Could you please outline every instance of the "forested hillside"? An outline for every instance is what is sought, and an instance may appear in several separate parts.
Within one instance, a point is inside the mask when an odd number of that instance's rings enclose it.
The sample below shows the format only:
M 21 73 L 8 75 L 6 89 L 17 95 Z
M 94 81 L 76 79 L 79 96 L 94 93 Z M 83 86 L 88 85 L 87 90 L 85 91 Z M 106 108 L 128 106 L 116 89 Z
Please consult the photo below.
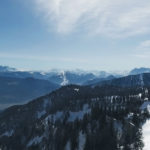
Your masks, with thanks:
M 142 107 L 143 104 L 148 103 L 149 95 L 148 93 L 150 88 L 146 87 L 130 88 L 120 88 L 111 86 L 97 87 L 93 88 L 86 86 L 86 87 L 71 85 L 60 88 L 48 95 L 39 98 L 25 105 L 19 106 L 14 106 L 6 110 L 0 114 L 0 148 L 8 150 L 34 150 L 64 150 L 100 150 L 98 149 L 107 150 L 130 150 L 132 149 L 137 150 L 142 149 L 143 145 L 142 138 L 142 133 L 141 129 L 142 125 L 149 116 L 149 113 L 147 107 Z

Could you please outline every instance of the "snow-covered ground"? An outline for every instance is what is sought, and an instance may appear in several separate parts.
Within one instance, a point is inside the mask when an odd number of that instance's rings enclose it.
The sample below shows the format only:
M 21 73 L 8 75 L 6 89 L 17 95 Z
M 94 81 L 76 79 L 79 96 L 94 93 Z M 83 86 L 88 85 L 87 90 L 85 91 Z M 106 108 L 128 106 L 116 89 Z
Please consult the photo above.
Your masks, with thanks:
M 147 120 L 145 124 L 143 126 L 143 138 L 144 146 L 143 150 L 150 150 L 150 120 Z

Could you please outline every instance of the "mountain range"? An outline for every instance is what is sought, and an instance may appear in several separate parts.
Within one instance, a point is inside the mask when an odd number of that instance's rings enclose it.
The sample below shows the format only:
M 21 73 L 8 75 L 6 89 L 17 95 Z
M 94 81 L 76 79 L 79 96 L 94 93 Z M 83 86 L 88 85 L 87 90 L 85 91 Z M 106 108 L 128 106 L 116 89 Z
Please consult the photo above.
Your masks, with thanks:
M 150 73 L 141 73 L 143 74 L 131 75 L 123 77 L 110 80 L 101 81 L 94 84 L 92 85 L 97 86 L 101 86 L 108 85 L 122 87 L 135 87 L 139 86 L 143 87 L 144 86 L 150 86 Z
M 73 84 L 77 84 L 81 85 L 85 83 L 86 81 L 91 80 L 98 78 L 105 78 L 109 76 L 111 74 L 101 71 L 95 75 L 95 74 L 91 72 L 75 71 L 51 71 L 47 72 L 33 71 L 19 71 L 15 70 L 11 71 L 10 69 L 5 69 L 5 71 L 0 71 L 0 76 L 3 77 L 23 78 L 28 78 L 30 77 L 38 79 L 47 80 L 56 84 L 60 85 Z M 4 68 L 8 68 L 10 67 L 6 67 Z
M 81 85 L 88 81 L 88 80 L 92 80 L 98 77 L 92 73 L 77 71 L 79 72 L 63 71 L 54 71 L 46 72 L 34 71 L 36 72 L 30 71 L 20 71 L 14 68 L 9 67 L 5 66 L 0 66 L 0 110 L 12 105 L 24 103 L 43 95 L 44 95 L 62 86 L 69 84 L 76 84 Z M 106 76 L 106 73 L 102 72 L 101 71 L 100 76 Z
M 90 72 L 86 72 L 81 70 L 73 71 L 65 71 L 53 70 L 48 72 L 34 71 L 20 71 L 14 68 L 13 68 L 6 66 L 0 66 L 0 110 L 12 105 L 24 103 L 31 100 L 35 98 L 46 94 L 62 86 L 68 85 L 69 84 L 84 85 L 97 86 L 110 85 L 124 87 L 129 87 L 143 85 L 149 86 L 149 75 L 148 73 L 144 74 L 140 74 L 143 73 L 148 72 L 150 69 L 146 68 L 137 68 L 132 70 L 127 74 L 130 74 L 122 77 L 121 76 L 123 75 L 112 75 L 109 73 L 104 71 Z
M 0 112 L 0 149 L 5 150 L 84 150 L 97 150 L 101 149 L 106 150 L 115 150 L 126 149 L 130 150 L 135 149 L 141 149 L 143 148 L 141 128 L 146 119 L 150 117 L 149 103 L 148 99 L 150 98 L 149 91 L 150 93 L 150 73 L 138 73 L 135 75 L 129 75 L 121 77 L 111 75 L 103 77 L 94 75 L 94 73 L 89 73 L 59 72 L 51 72 L 47 73 L 35 72 L 21 72 L 15 70 L 11 71 L 6 70 L 1 72 L 0 79 L 0 104 L 13 104 L 14 106 L 9 107 Z M 18 102 L 27 103 L 22 105 L 16 105 Z M 74 84 L 80 84 L 78 85 L 72 85 Z

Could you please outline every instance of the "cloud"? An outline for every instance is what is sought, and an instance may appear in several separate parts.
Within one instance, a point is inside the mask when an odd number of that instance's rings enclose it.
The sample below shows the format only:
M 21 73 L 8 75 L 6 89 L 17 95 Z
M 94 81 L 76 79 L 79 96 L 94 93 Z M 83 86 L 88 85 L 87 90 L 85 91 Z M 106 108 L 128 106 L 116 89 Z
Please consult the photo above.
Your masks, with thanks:
M 103 35 L 115 37 L 126 37 L 144 34 L 150 34 L 150 1 L 148 0 L 91 0 L 33 0 L 37 10 L 45 19 L 49 26 L 50 30 L 56 29 L 54 30 L 62 34 L 67 34 L 78 31 L 78 32 L 82 32 L 95 35 Z
M 139 47 L 142 48 L 149 48 L 150 50 L 150 40 L 148 40 L 141 42 L 141 43 Z
M 86 63 L 86 64 L 90 62 L 86 59 L 77 58 L 71 57 L 67 58 L 69 57 L 54 57 L 50 56 L 46 55 L 48 56 L 40 55 L 34 55 L 22 54 L 24 55 L 20 54 L 13 54 L 0 52 L 0 58 L 14 59 L 31 60 L 36 61 L 51 62 L 58 62 L 65 63 L 63 62 L 70 63 Z
M 150 48 L 150 40 L 147 40 L 143 41 L 140 43 L 139 44 L 136 48 L 136 51 L 141 52 L 149 52 Z
M 138 58 L 145 59 L 149 59 L 150 57 L 150 53 L 149 52 L 145 52 L 140 54 L 135 54 L 134 56 Z
M 150 40 L 147 40 L 143 41 L 137 46 L 135 50 L 137 51 L 135 53 L 137 54 L 133 55 L 139 58 L 148 59 L 150 58 Z

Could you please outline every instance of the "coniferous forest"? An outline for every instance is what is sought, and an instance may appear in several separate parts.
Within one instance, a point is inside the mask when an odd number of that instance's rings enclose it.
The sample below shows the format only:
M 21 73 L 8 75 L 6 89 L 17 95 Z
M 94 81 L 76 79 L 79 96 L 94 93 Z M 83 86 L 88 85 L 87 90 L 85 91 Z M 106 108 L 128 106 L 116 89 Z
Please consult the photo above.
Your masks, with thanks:
M 34 100 L 24 105 L 11 107 L 7 109 L 0 114 L 0 148 L 3 150 L 53 150 L 142 150 L 144 145 L 142 134 L 142 126 L 149 117 L 149 111 L 145 104 L 149 103 L 149 92 L 150 88 L 146 87 L 123 88 L 112 86 L 97 86 L 95 87 L 85 86 L 67 85 L 47 95 Z

